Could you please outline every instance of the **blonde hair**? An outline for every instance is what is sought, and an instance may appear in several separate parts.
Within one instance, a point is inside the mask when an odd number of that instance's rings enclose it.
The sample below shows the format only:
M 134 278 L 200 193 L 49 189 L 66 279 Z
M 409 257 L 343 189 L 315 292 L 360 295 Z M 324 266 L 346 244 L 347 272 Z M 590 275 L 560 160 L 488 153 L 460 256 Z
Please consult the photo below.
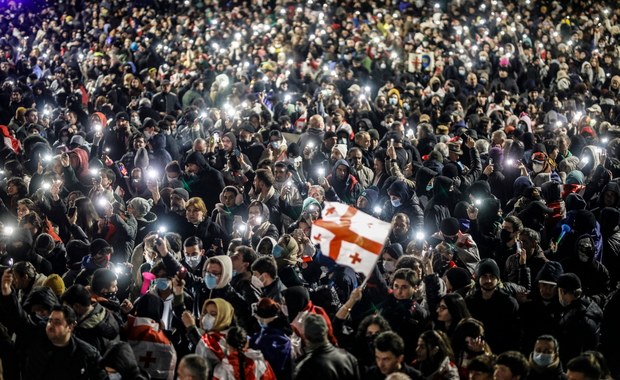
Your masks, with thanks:
M 203 200 L 199 197 L 193 197 L 188 200 L 188 201 L 186 205 L 186 209 L 192 207 L 197 209 L 205 214 L 207 213 L 207 208 Z

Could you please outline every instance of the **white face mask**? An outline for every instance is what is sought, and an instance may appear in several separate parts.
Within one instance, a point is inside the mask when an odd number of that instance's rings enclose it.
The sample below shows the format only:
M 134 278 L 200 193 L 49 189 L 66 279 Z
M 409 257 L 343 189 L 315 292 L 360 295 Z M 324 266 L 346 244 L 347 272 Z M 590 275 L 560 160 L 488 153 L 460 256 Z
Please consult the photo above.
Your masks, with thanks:
M 383 268 L 386 273 L 391 273 L 395 271 L 396 267 L 395 263 L 392 261 L 383 261 Z
M 195 255 L 197 256 L 186 256 L 185 259 L 186 263 L 192 267 L 194 269 L 198 266 L 201 260 L 201 256 L 199 255 Z
M 262 282 L 258 276 L 252 276 L 251 280 L 251 284 L 255 287 L 259 289 L 262 289 L 264 286 L 263 282 Z
M 213 327 L 215 321 L 215 317 L 209 314 L 203 316 L 201 320 L 203 329 L 206 331 L 210 331 Z
M 539 173 L 543 170 L 544 166 L 541 164 L 534 163 L 533 165 L 533 169 L 535 173 Z

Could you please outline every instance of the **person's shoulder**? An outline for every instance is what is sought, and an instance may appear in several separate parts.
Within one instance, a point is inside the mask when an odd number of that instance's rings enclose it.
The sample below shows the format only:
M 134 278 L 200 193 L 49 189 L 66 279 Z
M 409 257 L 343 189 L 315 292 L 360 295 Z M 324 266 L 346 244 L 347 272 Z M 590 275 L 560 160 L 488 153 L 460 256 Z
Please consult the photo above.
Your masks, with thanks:
M 422 373 L 418 370 L 413 367 L 406 364 L 403 364 L 403 366 L 401 370 L 401 372 L 409 376 L 412 380 L 421 379 L 423 378 Z
M 81 355 L 85 357 L 96 358 L 100 356 L 99 351 L 95 347 L 88 343 L 72 335 L 71 339 L 74 347 L 75 348 L 74 353 L 78 355 Z

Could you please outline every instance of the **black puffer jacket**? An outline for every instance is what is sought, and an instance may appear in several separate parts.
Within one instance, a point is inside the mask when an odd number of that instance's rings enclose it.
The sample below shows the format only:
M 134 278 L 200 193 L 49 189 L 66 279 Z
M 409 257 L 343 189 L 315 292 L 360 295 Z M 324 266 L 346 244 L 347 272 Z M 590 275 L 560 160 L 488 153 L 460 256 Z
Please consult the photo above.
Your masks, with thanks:
M 560 350 L 560 356 L 563 363 L 567 363 L 571 359 L 588 350 L 595 350 L 599 344 L 600 330 L 603 317 L 603 312 L 596 302 L 585 296 L 575 300 L 564 309 L 558 325 L 558 330 L 555 335 L 558 339 Z
M 327 380 L 353 380 L 360 379 L 360 375 L 357 361 L 353 355 L 342 349 L 338 349 L 331 344 L 327 342 L 310 350 L 300 361 L 295 370 L 294 380 L 312 380 L 316 379 Z

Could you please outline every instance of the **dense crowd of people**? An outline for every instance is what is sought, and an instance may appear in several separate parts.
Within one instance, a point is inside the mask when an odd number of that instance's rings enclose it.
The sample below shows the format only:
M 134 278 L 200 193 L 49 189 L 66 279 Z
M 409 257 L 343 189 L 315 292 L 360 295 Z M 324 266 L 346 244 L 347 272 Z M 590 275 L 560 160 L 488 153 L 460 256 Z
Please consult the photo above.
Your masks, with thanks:
M 367 0 L 286 2 L 281 1 L 137 0 L 0 1 L 0 164 L 0 379 L 407 379 L 586 380 L 620 378 L 620 293 L 620 10 L 614 2 L 502 0 L 372 1 Z M 320 218 L 326 202 L 342 202 L 391 224 L 391 231 L 372 274 L 365 276 L 337 263 L 311 242 L 312 223 Z

